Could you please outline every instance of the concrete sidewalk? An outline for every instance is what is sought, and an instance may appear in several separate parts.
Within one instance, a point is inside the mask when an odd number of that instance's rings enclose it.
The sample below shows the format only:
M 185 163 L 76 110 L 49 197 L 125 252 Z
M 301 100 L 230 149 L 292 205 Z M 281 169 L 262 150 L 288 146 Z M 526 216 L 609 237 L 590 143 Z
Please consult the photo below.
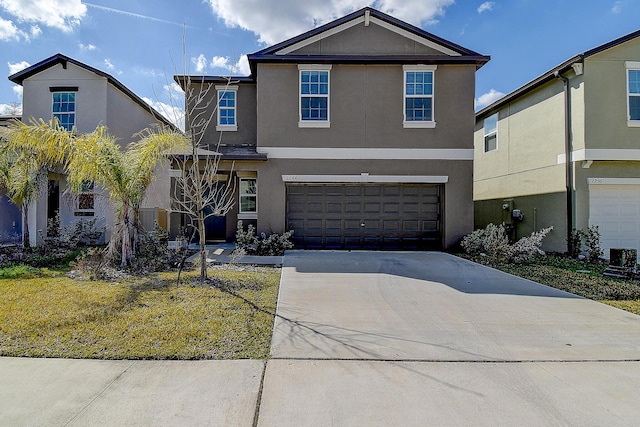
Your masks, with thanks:
M 114 361 L 0 358 L 0 425 L 21 426 L 161 426 L 165 425 L 214 426 L 422 426 L 426 425 L 633 426 L 640 417 L 640 317 L 441 253 L 394 252 L 289 252 L 285 257 L 270 361 Z

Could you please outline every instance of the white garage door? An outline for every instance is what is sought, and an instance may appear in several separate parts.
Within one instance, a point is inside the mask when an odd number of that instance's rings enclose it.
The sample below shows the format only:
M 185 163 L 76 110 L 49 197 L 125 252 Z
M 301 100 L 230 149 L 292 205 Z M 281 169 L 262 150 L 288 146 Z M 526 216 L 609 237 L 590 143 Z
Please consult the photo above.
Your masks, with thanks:
M 640 254 L 640 185 L 635 183 L 630 185 L 589 185 L 590 199 L 590 224 L 599 226 L 602 246 L 606 258 L 609 258 L 609 248 L 630 248 L 637 249 Z

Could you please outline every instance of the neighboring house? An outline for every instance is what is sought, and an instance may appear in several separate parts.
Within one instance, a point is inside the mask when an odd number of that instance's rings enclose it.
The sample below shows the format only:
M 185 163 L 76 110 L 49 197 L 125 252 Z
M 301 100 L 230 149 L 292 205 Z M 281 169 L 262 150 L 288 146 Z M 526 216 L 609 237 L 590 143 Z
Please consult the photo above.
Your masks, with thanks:
M 30 118 L 41 119 L 47 122 L 55 117 L 61 125 L 70 130 L 75 127 L 78 132 L 92 132 L 100 124 L 106 126 L 111 134 L 117 137 L 123 148 L 135 139 L 134 134 L 157 123 L 171 125 L 168 121 L 111 75 L 61 54 L 57 54 L 8 77 L 10 81 L 23 86 L 23 121 L 29 123 Z M 31 243 L 36 244 L 42 233 L 46 233 L 47 220 L 60 213 L 61 225 L 66 226 L 80 219 L 87 220 L 98 218 L 98 225 L 107 225 L 107 237 L 114 218 L 111 209 L 102 197 L 96 197 L 100 191 L 88 182 L 86 192 L 73 199 L 65 196 L 66 182 L 63 174 L 51 172 L 49 176 L 48 193 L 41 195 L 34 207 L 29 209 L 29 226 Z M 161 208 L 169 208 L 169 182 L 166 172 L 161 172 L 156 183 L 150 190 L 143 207 L 148 208 L 154 213 Z M 161 215 L 157 217 L 163 223 Z
M 610 248 L 634 248 L 640 250 L 640 30 L 573 57 L 478 112 L 476 116 L 474 178 L 475 226 L 481 228 L 491 222 L 512 224 L 517 238 L 552 225 L 554 229 L 544 242 L 543 249 L 566 252 L 568 234 L 573 230 L 598 225 L 606 258 Z
M 1 187 L 0 188 L 0 244 L 17 243 L 21 241 L 21 235 L 22 225 L 20 209 L 12 203 L 10 201 Z M 0 139 L 2 139 L 6 128 L 15 120 L 20 120 L 20 116 L 0 116 Z
M 472 180 L 475 72 L 490 59 L 368 7 L 340 19 L 248 56 L 252 73 L 250 77 L 233 77 L 229 88 L 224 77 L 191 76 L 192 85 L 205 85 L 221 101 L 218 113 L 207 135 L 208 149 L 224 153 L 221 172 L 238 183 L 237 203 L 230 213 L 207 226 L 207 239 L 234 240 L 237 220 L 255 224 L 259 233 L 295 231 L 294 240 L 298 248 L 444 249 L 454 245 L 473 228 Z M 178 220 L 173 220 L 171 234 L 176 235 Z M 185 76 L 175 76 L 184 87 Z

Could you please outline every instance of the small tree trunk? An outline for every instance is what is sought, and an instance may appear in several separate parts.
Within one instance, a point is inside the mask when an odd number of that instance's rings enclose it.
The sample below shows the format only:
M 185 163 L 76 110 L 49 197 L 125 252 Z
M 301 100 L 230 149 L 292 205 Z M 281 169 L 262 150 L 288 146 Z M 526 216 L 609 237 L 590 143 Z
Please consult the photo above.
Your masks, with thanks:
M 22 208 L 23 216 L 23 232 L 22 236 L 23 236 L 22 242 L 24 248 L 29 248 L 30 246 L 30 237 L 29 233 L 28 216 L 28 204 L 24 203 Z
M 121 267 L 125 267 L 129 265 L 132 257 L 131 252 L 131 243 L 129 225 L 129 208 L 128 203 L 125 203 L 123 208 L 122 229 L 121 243 L 122 243 L 121 253 L 122 253 Z
M 204 281 L 207 279 L 207 252 L 206 247 L 205 224 L 204 213 L 200 209 L 198 220 L 198 224 L 200 236 L 199 235 L 200 257 L 200 279 Z

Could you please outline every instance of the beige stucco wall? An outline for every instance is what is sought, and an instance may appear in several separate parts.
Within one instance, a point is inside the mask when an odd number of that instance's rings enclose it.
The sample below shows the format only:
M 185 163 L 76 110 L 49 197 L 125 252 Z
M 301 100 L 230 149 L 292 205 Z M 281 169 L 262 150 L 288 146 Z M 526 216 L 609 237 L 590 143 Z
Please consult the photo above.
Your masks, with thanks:
M 586 109 L 585 113 L 587 148 L 592 149 L 640 149 L 640 127 L 627 127 L 627 72 L 625 66 L 625 61 L 631 61 L 640 62 L 640 39 L 637 38 L 585 59 L 585 82 L 588 88 L 585 98 Z
M 554 193 L 565 190 L 565 166 L 558 162 L 558 156 L 565 154 L 565 124 L 563 83 L 558 80 L 554 80 L 527 95 L 508 104 L 499 111 L 497 149 L 484 153 L 484 122 L 480 119 L 475 127 L 474 138 L 474 200 L 486 200 L 532 194 Z M 583 78 L 570 74 L 572 105 L 576 105 L 572 110 L 572 134 L 574 145 L 578 147 L 584 146 L 584 127 L 583 110 L 581 106 L 584 90 Z

